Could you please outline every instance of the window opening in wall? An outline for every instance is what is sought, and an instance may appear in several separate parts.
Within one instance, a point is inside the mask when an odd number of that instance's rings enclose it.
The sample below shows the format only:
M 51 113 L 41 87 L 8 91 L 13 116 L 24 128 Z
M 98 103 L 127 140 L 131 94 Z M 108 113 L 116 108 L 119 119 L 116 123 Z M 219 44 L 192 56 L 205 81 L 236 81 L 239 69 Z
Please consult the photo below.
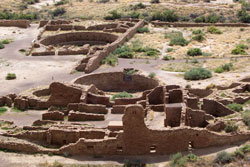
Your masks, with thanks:
M 117 151 L 119 152 L 123 152 L 123 147 L 117 146 Z
M 152 145 L 151 147 L 150 145 L 150 153 L 153 153 L 151 154 L 156 153 L 156 145 Z

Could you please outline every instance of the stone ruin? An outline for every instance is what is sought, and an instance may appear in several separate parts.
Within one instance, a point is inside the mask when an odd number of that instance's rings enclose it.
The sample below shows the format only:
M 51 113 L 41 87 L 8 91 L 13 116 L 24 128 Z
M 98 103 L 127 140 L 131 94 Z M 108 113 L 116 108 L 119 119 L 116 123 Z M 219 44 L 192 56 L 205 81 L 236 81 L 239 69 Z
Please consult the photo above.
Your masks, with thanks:
M 80 24 L 79 25 L 79 21 L 67 21 L 63 20 L 51 21 L 41 21 L 39 26 L 40 28 L 40 32 L 37 38 L 33 43 L 31 47 L 27 52 L 27 55 L 37 56 L 70 55 L 76 55 L 83 54 L 88 56 L 83 59 L 76 65 L 75 70 L 90 73 L 95 70 L 101 65 L 101 61 L 116 49 L 119 45 L 123 45 L 126 41 L 134 36 L 139 28 L 143 27 L 146 24 L 144 20 L 135 20 L 129 19 L 127 20 L 121 20 L 114 22 L 110 22 L 103 24 L 92 25 L 87 27 Z M 55 31 L 59 34 L 48 36 L 44 36 L 43 33 L 51 31 Z
M 63 83 L 55 82 L 46 87 L 42 87 L 26 91 L 18 95 L 8 95 L 0 98 L 0 106 L 6 105 L 15 107 L 21 110 L 35 109 L 36 110 L 48 110 L 42 116 L 41 120 L 35 121 L 32 126 L 24 126 L 20 132 L 8 131 L 2 135 L 10 140 L 0 140 L 0 148 L 22 152 L 31 153 L 51 153 L 61 155 L 88 155 L 92 156 L 113 155 L 158 155 L 169 154 L 181 151 L 233 144 L 238 142 L 245 141 L 250 139 L 250 130 L 224 134 L 220 131 L 225 128 L 225 121 L 220 118 L 236 113 L 225 105 L 233 102 L 244 103 L 250 99 L 249 93 L 249 79 L 245 79 L 226 87 L 218 87 L 217 90 L 225 90 L 235 95 L 230 99 L 224 99 L 214 96 L 217 91 L 202 89 L 184 89 L 177 85 L 167 85 L 161 81 L 155 78 L 149 78 L 141 72 L 137 71 L 133 74 L 128 74 L 126 69 L 123 71 L 92 74 L 77 78 L 73 83 Z M 110 98 L 114 93 L 126 91 L 134 95 L 132 98 L 116 98 L 113 102 Z

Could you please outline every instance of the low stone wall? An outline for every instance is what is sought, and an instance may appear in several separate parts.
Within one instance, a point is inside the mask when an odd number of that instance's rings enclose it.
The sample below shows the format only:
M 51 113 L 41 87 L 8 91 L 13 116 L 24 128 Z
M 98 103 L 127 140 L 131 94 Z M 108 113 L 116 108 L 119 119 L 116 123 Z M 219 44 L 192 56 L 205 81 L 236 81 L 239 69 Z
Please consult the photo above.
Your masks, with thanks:
M 49 112 L 42 114 L 42 120 L 50 120 L 63 121 L 64 119 L 64 114 L 62 112 L 56 111 L 53 111 Z
M 30 27 L 30 21 L 28 20 L 0 20 L 0 28 L 1 26 L 4 27 L 15 27 L 26 28 Z
M 47 21 L 49 20 L 41 20 L 39 26 L 39 28 L 43 27 L 49 23 L 51 25 L 55 25 L 68 24 L 72 23 L 72 21 L 62 20 L 53 20 Z
M 111 108 L 111 113 L 114 114 L 124 114 L 126 106 L 127 105 L 113 105 L 112 110 Z
M 147 90 L 152 89 L 159 85 L 159 82 L 156 80 L 143 75 L 138 74 L 134 74 L 129 77 L 128 80 L 125 78 L 125 74 L 122 72 L 110 72 L 106 73 L 100 73 L 88 75 L 78 78 L 74 81 L 75 84 L 86 85 L 90 85 L 92 84 L 96 86 L 99 90 L 106 91 L 119 91 L 117 92 L 124 91 L 128 91 L 126 92 L 133 91 L 143 91 Z
M 108 107 L 111 107 L 113 105 L 110 101 L 110 98 L 106 96 L 102 95 L 99 95 L 91 93 L 87 93 L 87 104 L 100 104 L 104 105 Z
M 86 113 L 76 112 L 70 111 L 69 115 L 68 116 L 68 121 L 101 121 L 105 120 L 105 118 L 104 114 L 94 114 Z
M 97 43 L 101 43 L 105 44 L 107 43 L 111 43 L 117 40 L 118 38 L 119 37 L 113 34 L 100 32 L 73 32 L 71 33 L 67 33 L 50 36 L 45 38 L 40 41 L 40 43 L 46 46 L 53 45 L 60 45 L 71 44 L 80 43 L 87 44 L 90 42 Z
M 200 98 L 203 98 L 208 96 L 213 93 L 213 90 L 201 89 L 187 89 L 189 92 L 190 93 Z
M 151 22 L 153 25 L 158 26 L 162 26 L 179 27 L 205 27 L 210 26 L 227 27 L 249 27 L 250 25 L 250 24 L 242 23 L 188 23 L 184 22 L 186 23 L 172 22 L 166 22 L 155 21 Z
M 105 105 L 95 104 L 96 105 L 92 104 L 88 104 L 80 103 L 78 106 L 78 111 L 87 113 L 100 114 L 107 114 L 108 112 L 108 110 Z

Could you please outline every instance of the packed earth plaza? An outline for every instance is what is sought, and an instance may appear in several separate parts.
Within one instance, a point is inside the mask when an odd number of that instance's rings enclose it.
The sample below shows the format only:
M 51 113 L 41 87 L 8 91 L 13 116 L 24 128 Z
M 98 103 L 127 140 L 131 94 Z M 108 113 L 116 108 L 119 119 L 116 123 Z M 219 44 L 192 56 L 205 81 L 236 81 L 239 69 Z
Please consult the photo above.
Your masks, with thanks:
M 125 0 L 2 0 L 0 4 L 0 147 L 0 167 L 101 167 L 114 167 L 118 166 L 133 167 L 208 167 L 212 166 L 243 167 L 250 166 L 250 2 L 246 0 L 147 0 L 144 1 Z

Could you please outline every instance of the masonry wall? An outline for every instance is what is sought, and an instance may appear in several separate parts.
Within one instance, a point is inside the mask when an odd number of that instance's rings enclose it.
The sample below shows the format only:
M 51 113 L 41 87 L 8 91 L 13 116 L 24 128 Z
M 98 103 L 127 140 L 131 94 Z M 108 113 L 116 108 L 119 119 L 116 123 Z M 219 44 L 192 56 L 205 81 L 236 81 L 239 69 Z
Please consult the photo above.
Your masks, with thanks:
M 26 28 L 30 27 L 30 21 L 28 20 L 0 20 L 0 26 L 5 27 L 15 27 Z

